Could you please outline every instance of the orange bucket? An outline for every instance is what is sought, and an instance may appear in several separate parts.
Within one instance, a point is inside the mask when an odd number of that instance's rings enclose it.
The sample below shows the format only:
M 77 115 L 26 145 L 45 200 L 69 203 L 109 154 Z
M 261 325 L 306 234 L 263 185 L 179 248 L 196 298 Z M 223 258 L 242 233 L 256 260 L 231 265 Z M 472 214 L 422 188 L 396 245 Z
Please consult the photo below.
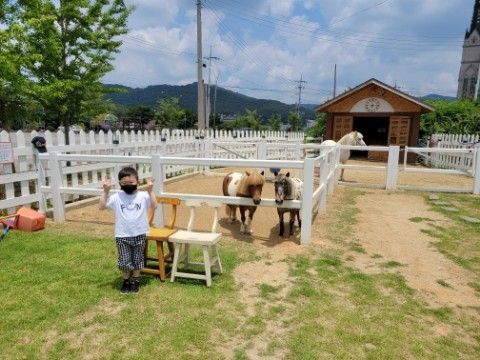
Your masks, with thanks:
M 27 207 L 23 207 L 18 210 L 16 214 L 17 216 L 17 220 L 15 228 L 19 230 L 26 231 L 35 231 L 43 229 L 45 226 L 45 215 Z

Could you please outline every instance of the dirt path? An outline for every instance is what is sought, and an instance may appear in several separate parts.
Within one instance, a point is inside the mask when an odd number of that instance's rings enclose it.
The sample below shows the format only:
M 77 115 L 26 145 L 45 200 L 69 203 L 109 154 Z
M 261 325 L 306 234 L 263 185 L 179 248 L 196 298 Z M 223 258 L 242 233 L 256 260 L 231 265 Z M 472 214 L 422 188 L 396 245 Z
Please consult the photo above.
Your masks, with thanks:
M 391 271 L 397 271 L 405 277 L 409 286 L 417 291 L 430 304 L 436 306 L 480 306 L 480 300 L 468 283 L 475 281 L 472 273 L 451 261 L 433 247 L 433 239 L 422 231 L 429 228 L 428 222 L 422 222 L 415 223 L 408 219 L 415 217 L 431 219 L 436 225 L 448 226 L 448 220 L 430 210 L 421 196 L 410 194 L 391 194 L 383 192 L 376 192 L 361 196 L 358 200 L 358 205 L 360 212 L 357 216 L 358 222 L 355 235 L 362 247 L 366 250 L 366 254 L 356 253 L 354 262 L 357 267 L 366 272 L 373 272 L 386 271 L 380 267 L 389 261 L 399 262 L 401 266 L 391 268 Z M 443 281 L 451 287 L 443 286 L 437 281 Z
M 367 273 L 398 272 L 405 277 L 408 286 L 417 291 L 417 295 L 433 306 L 458 306 L 463 307 L 480 306 L 480 300 L 468 283 L 474 281 L 472 274 L 449 260 L 432 246 L 433 239 L 421 231 L 428 228 L 428 222 L 415 223 L 408 219 L 415 217 L 428 218 L 437 225 L 448 226 L 448 220 L 430 210 L 422 197 L 413 193 L 397 192 L 393 193 L 371 189 L 357 199 L 357 206 L 360 212 L 355 216 L 358 222 L 355 226 L 351 238 L 362 247 L 365 253 L 348 250 L 344 257 L 353 257 L 352 265 Z M 244 242 L 254 249 L 257 259 L 239 264 L 233 273 L 235 282 L 239 289 L 239 300 L 245 309 L 245 327 L 249 320 L 261 315 L 266 309 L 262 302 L 261 286 L 268 286 L 279 289 L 270 301 L 270 307 L 276 304 L 287 307 L 285 314 L 266 321 L 265 328 L 245 347 L 243 338 L 227 339 L 220 349 L 226 358 L 233 358 L 235 349 L 243 348 L 249 359 L 281 358 L 286 350 L 281 341 L 271 358 L 265 354 L 269 339 L 283 339 L 290 329 L 282 325 L 288 317 L 288 303 L 285 299 L 292 284 L 286 259 L 301 253 L 322 252 L 329 248 L 346 248 L 328 240 L 328 233 L 336 230 L 328 227 L 327 215 L 320 215 L 315 218 L 313 238 L 310 246 L 299 246 L 300 236 L 298 229 L 291 238 L 278 237 L 278 218 L 275 209 L 259 207 L 252 223 L 253 236 L 240 234 L 240 223 L 228 224 L 222 210 L 220 224 L 224 242 Z M 67 212 L 66 225 L 49 224 L 64 231 L 113 238 L 113 216 L 109 211 L 98 211 L 98 204 L 89 206 Z M 170 192 L 221 195 L 222 175 L 210 174 L 171 183 L 166 186 L 166 191 Z M 339 186 L 328 201 L 329 215 L 341 210 L 344 205 L 341 200 L 347 188 Z M 211 225 L 212 213 L 200 213 L 197 229 L 207 230 Z M 188 216 L 185 206 L 179 206 L 177 226 L 183 228 L 187 226 Z M 264 197 L 273 198 L 273 182 L 266 182 L 263 193 Z M 383 265 L 391 260 L 402 265 L 388 268 Z M 446 282 L 450 287 L 441 286 L 439 280 Z M 364 176 L 372 176 L 370 172 L 363 172 Z

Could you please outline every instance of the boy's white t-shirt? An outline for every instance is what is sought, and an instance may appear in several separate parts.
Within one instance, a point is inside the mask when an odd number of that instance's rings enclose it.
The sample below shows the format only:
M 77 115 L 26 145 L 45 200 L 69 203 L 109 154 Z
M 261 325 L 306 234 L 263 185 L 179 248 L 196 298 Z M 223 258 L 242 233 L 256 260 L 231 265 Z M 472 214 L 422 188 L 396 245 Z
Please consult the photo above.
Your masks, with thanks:
M 149 228 L 147 214 L 147 210 L 151 203 L 150 197 L 146 191 L 136 191 L 132 194 L 128 195 L 123 190 L 110 196 L 107 201 L 106 207 L 113 210 L 115 215 L 115 237 L 130 237 L 148 233 Z

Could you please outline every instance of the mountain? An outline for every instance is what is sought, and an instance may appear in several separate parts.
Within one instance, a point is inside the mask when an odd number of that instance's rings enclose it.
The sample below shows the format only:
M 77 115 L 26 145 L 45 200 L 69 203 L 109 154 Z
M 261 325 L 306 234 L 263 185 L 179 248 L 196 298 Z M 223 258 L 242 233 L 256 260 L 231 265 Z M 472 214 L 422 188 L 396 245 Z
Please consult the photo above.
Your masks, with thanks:
M 421 100 L 456 100 L 456 97 L 442 95 L 436 94 L 430 94 L 420 97 Z
M 181 106 L 196 113 L 197 109 L 197 83 L 193 83 L 181 86 L 171 85 L 155 85 L 144 88 L 132 88 L 120 85 L 106 84 L 105 87 L 121 89 L 121 93 L 109 93 L 105 97 L 115 103 L 128 107 L 142 105 L 154 107 L 159 99 L 168 99 L 172 97 L 178 98 Z M 256 110 L 262 119 L 266 120 L 272 115 L 277 113 L 281 115 L 284 122 L 288 117 L 288 112 L 296 110 L 296 105 L 289 105 L 276 100 L 260 99 L 251 97 L 219 87 L 218 86 L 216 97 L 215 110 L 217 113 L 230 114 L 245 113 L 245 109 Z M 315 115 L 312 109 L 302 106 L 301 110 L 305 119 L 313 119 Z M 213 101 L 215 89 L 211 87 L 212 109 L 213 112 Z

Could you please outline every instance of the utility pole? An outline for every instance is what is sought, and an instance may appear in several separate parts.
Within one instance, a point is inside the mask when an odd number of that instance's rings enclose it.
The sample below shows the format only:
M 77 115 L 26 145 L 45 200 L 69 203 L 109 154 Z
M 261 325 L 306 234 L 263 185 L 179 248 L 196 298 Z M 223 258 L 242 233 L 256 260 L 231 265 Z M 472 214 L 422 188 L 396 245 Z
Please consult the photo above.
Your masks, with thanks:
M 209 128 L 209 121 L 211 109 L 211 61 L 212 59 L 216 60 L 220 60 L 220 58 L 213 56 L 212 55 L 212 45 L 210 45 L 210 51 L 209 56 L 205 59 L 208 59 L 209 63 L 208 68 L 209 66 L 208 77 L 208 84 L 206 93 L 207 93 L 206 97 L 207 101 L 206 110 L 206 128 Z
M 204 91 L 203 76 L 203 67 L 202 44 L 202 35 L 201 12 L 202 0 L 197 0 L 197 103 L 198 125 L 198 130 L 204 130 L 206 127 L 205 114 L 206 116 L 205 101 Z
M 215 82 L 214 100 L 213 105 L 213 113 L 214 119 L 213 117 L 214 123 L 214 129 L 216 125 L 216 123 L 215 125 L 216 119 L 216 104 L 217 92 L 218 82 L 219 74 L 217 74 Z
M 337 73 L 337 64 L 335 64 L 334 67 L 334 77 L 333 94 L 333 98 L 337 97 L 336 96 L 336 89 Z
M 303 80 L 302 81 L 303 74 L 301 74 L 300 80 L 295 82 L 298 82 L 299 86 L 298 84 L 299 93 L 298 98 L 297 111 L 297 113 L 300 117 L 300 110 L 301 96 L 301 92 L 304 87 L 302 84 L 307 82 Z

